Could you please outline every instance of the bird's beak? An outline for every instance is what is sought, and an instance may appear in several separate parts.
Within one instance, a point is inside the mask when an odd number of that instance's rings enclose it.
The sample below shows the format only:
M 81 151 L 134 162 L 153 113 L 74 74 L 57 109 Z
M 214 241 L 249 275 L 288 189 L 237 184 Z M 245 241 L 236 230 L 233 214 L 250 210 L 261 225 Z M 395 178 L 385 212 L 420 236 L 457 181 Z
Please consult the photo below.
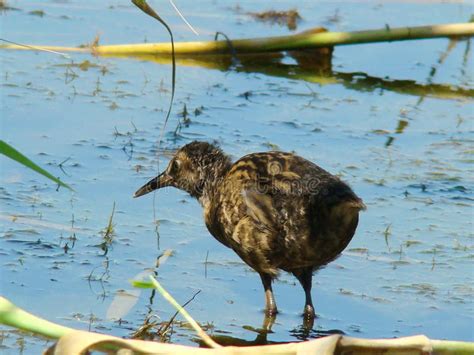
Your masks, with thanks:
M 163 187 L 170 186 L 172 182 L 172 179 L 165 171 L 158 176 L 154 178 L 138 189 L 133 196 L 134 198 L 142 196 L 150 192 Z

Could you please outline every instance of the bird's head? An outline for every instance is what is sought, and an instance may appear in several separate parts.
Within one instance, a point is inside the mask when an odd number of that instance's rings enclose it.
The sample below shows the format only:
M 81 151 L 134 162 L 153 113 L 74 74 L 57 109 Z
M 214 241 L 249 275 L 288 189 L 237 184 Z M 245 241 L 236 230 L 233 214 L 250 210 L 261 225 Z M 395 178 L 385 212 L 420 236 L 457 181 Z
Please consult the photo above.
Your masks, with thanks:
M 219 178 L 223 176 L 230 167 L 231 163 L 230 158 L 223 153 L 221 149 L 209 143 L 194 141 L 182 147 L 178 150 L 170 161 L 166 169 L 159 175 L 151 180 L 136 191 L 133 197 L 139 197 L 159 188 L 170 186 L 178 188 L 187 192 L 194 197 L 200 199 L 209 189 L 213 187 Z

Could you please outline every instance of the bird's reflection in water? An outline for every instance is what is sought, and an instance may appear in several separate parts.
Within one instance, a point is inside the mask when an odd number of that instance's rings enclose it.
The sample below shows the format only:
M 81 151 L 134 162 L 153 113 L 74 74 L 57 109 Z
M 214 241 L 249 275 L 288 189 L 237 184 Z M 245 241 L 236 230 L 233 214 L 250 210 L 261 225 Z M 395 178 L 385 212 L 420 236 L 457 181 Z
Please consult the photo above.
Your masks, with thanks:
M 345 335 L 343 331 L 336 329 L 325 330 L 321 329 L 316 329 L 313 327 L 308 327 L 305 323 L 300 326 L 295 328 L 289 332 L 295 339 L 303 341 L 310 339 L 314 339 L 332 335 L 336 334 Z
M 335 334 L 339 334 L 344 335 L 344 332 L 340 330 L 334 329 L 329 330 L 315 329 L 315 323 L 318 319 L 304 318 L 303 316 L 302 324 L 289 331 L 289 335 L 295 339 L 287 341 L 273 341 L 268 339 L 271 335 L 273 333 L 272 328 L 277 318 L 277 315 L 269 316 L 265 315 L 263 319 L 262 325 L 259 329 L 252 326 L 243 326 L 243 329 L 256 333 L 255 340 L 248 340 L 226 335 L 215 334 L 211 337 L 218 343 L 224 346 L 252 346 L 278 344 L 283 344 L 288 343 L 291 341 L 302 341 L 319 338 Z M 201 347 L 207 347 L 201 340 L 196 340 Z

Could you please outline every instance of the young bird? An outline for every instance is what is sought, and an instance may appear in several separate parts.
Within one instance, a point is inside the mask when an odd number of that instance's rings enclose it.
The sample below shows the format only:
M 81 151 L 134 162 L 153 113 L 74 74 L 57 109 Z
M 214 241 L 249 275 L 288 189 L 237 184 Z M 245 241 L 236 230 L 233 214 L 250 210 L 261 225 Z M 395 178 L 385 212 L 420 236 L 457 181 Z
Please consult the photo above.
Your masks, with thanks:
M 220 242 L 234 251 L 240 258 L 260 275 L 265 292 L 267 316 L 278 312 L 272 289 L 272 281 L 282 269 L 291 273 L 300 281 L 305 293 L 304 315 L 311 320 L 315 315 L 311 296 L 312 276 L 314 272 L 336 258 L 346 247 L 354 235 L 358 222 L 359 211 L 365 209 L 363 202 L 343 181 L 311 162 L 294 154 L 276 151 L 248 154 L 234 163 L 221 149 L 209 143 L 195 141 L 180 148 L 171 160 L 166 170 L 136 191 L 134 197 L 138 197 L 160 188 L 171 186 L 185 191 L 197 199 L 204 209 L 204 219 L 209 232 Z

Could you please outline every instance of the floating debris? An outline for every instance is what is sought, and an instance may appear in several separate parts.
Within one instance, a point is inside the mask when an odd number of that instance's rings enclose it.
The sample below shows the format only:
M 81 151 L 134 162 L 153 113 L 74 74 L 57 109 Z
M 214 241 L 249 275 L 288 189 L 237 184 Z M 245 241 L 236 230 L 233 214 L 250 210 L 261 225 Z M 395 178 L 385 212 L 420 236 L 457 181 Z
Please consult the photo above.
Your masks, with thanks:
M 295 9 L 284 11 L 278 11 L 272 10 L 261 12 L 250 12 L 247 14 L 251 16 L 256 20 L 264 22 L 268 22 L 272 24 L 277 24 L 281 26 L 285 26 L 286 25 L 289 30 L 296 30 L 298 24 L 302 19 L 297 10 Z

